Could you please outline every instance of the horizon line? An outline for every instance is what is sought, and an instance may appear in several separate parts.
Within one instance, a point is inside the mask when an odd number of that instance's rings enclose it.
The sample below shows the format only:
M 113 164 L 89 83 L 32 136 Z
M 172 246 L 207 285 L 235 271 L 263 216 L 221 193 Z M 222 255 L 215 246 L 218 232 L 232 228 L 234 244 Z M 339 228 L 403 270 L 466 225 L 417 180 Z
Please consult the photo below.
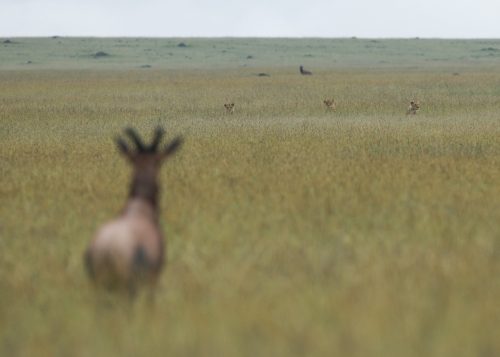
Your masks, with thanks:
M 500 37 L 428 37 L 414 36 L 408 37 L 386 36 L 375 37 L 353 36 L 183 36 L 179 35 L 171 36 L 143 35 L 134 36 L 130 35 L 117 36 L 115 35 L 110 36 L 102 35 L 30 35 L 14 35 L 12 36 L 0 34 L 0 38 L 83 38 L 99 38 L 104 39 L 127 38 L 158 39 L 185 39 L 189 38 L 194 39 L 345 39 L 362 39 L 401 40 L 500 40 Z

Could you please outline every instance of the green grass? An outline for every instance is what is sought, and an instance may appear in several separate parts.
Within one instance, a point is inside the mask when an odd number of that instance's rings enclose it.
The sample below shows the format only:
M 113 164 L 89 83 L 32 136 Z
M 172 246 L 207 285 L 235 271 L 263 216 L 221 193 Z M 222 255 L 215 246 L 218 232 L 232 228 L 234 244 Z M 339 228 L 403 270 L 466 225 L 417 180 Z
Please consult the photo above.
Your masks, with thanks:
M 387 64 L 360 54 L 360 43 L 379 45 L 369 40 L 208 40 L 186 39 L 187 49 L 173 46 L 182 40 L 137 40 L 139 48 L 171 43 L 175 58 L 179 51 L 196 51 L 191 62 L 170 62 L 162 67 L 145 58 L 111 48 L 118 40 L 88 39 L 86 43 L 103 44 L 82 49 L 81 54 L 101 50 L 114 54 L 107 65 L 88 57 L 73 61 L 53 50 L 54 62 L 44 51 L 45 46 L 57 46 L 58 39 L 12 39 L 40 58 L 28 69 L 17 63 L 18 55 L 1 57 L 0 87 L 0 356 L 106 356 L 110 355 L 233 356 L 495 356 L 500 354 L 500 134 L 498 65 L 487 59 L 458 60 L 464 51 L 496 46 L 479 41 L 381 40 L 401 52 L 380 51 Z M 81 255 L 97 227 L 118 213 L 125 200 L 130 170 L 113 145 L 113 139 L 127 124 L 147 135 L 158 124 L 165 125 L 170 136 L 182 133 L 187 140 L 179 154 L 166 163 L 162 173 L 161 220 L 168 243 L 168 260 L 154 307 L 143 297 L 132 306 L 118 297 L 96 296 L 84 273 Z M 258 65 L 241 67 L 224 53 L 205 63 L 202 56 L 213 46 L 230 45 L 245 55 L 248 42 Z M 448 59 L 448 66 L 412 58 L 413 43 Z M 339 46 L 344 57 L 330 66 L 320 45 L 329 41 Z M 290 53 L 312 52 L 308 60 L 280 59 L 272 52 L 279 43 Z M 417 116 L 405 116 L 406 106 L 411 99 L 419 99 L 422 109 Z M 326 97 L 334 97 L 339 104 L 336 113 L 327 112 L 321 101 Z M 315 74 L 310 77 L 298 76 L 295 63 L 307 65 Z M 225 115 L 223 103 L 236 102 L 234 115 Z M 67 53 L 85 39 L 59 39 L 71 42 Z M 144 70 L 135 66 L 146 61 L 154 66 Z M 359 62 L 349 64 L 348 48 Z M 255 77 L 257 72 L 270 72 L 272 77 Z M 128 46 L 136 40 L 122 39 Z
M 10 38 L 11 44 L 0 40 L 1 59 L 0 69 L 106 69 L 110 70 L 123 69 L 136 69 L 146 65 L 152 66 L 141 70 L 146 71 L 152 68 L 167 69 L 217 69 L 221 70 L 234 69 L 254 69 L 264 67 L 275 69 L 286 67 L 296 70 L 301 63 L 310 69 L 353 68 L 358 69 L 375 68 L 393 70 L 397 68 L 408 70 L 433 69 L 455 71 L 480 67 L 484 69 L 499 68 L 500 46 L 500 39 L 482 40 L 396 39 L 321 39 L 315 38 L 293 39 L 280 38 L 272 39 L 262 39 L 248 38 L 244 39 L 226 38 L 210 39 L 186 38 L 60 38 Z M 95 54 L 101 51 L 109 56 L 96 58 Z M 184 43 L 187 47 L 179 47 L 179 43 Z

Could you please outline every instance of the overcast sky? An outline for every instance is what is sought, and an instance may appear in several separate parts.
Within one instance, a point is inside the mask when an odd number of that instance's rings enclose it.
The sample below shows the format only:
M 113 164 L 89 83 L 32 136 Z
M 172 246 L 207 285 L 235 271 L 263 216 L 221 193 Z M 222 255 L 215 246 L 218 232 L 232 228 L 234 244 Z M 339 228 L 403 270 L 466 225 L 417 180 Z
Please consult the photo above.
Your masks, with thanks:
M 306 1 L 290 0 L 180 0 L 176 1 L 160 0 L 0 0 L 0 37 L 23 36 L 113 36 L 206 37 L 219 36 L 240 37 L 409 37 L 476 38 L 500 38 L 500 0 L 310 0 Z

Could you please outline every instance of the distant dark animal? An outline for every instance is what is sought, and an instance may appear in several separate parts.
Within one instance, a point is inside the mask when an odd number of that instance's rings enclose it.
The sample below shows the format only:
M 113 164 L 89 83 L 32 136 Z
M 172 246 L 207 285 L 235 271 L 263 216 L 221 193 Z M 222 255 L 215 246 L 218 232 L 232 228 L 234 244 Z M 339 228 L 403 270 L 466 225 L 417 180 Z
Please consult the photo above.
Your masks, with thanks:
M 225 105 L 224 103 L 225 110 L 226 108 L 226 113 L 231 114 L 234 112 L 234 108 L 235 104 L 233 103 L 226 103 Z
M 309 71 L 304 69 L 302 65 L 298 68 L 300 68 L 300 71 L 301 75 L 312 75 L 312 72 Z
M 121 138 L 117 138 L 117 145 L 122 154 L 133 167 L 133 175 L 128 199 L 122 212 L 118 217 L 99 228 L 84 255 L 86 267 L 90 278 L 96 285 L 110 289 L 123 290 L 133 293 L 140 285 L 148 285 L 154 287 L 164 263 L 164 242 L 159 223 L 159 209 L 158 205 L 159 187 L 157 180 L 161 165 L 165 159 L 171 156 L 181 146 L 182 140 L 179 136 L 162 148 L 158 147 L 164 134 L 163 129 L 157 127 L 151 145 L 145 145 L 135 130 L 128 127 L 125 132 L 135 146 L 135 151 Z

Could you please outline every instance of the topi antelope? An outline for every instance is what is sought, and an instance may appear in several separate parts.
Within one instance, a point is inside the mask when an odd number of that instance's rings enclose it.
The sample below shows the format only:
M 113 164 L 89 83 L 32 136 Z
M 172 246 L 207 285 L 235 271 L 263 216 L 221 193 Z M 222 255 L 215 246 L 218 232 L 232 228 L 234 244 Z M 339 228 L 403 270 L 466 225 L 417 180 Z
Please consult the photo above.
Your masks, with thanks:
M 411 101 L 409 106 L 408 106 L 406 114 L 408 115 L 412 114 L 413 115 L 417 114 L 417 113 L 420 108 L 420 106 L 418 102 Z
M 163 238 L 159 223 L 159 209 L 158 205 L 159 187 L 157 178 L 163 161 L 174 153 L 181 146 L 182 138 L 178 136 L 163 148 L 158 148 L 165 131 L 159 127 L 154 131 L 154 137 L 150 145 L 145 145 L 135 130 L 131 128 L 125 129 L 125 133 L 135 146 L 135 151 L 121 138 L 117 138 L 116 142 L 120 151 L 133 167 L 133 174 L 127 201 L 123 210 L 118 217 L 100 227 L 85 253 L 85 264 L 90 278 L 98 285 L 109 288 L 125 289 L 132 293 L 141 285 L 154 286 L 164 263 L 164 245 Z
M 336 103 L 335 103 L 334 99 L 325 99 L 323 102 L 329 110 L 335 111 L 336 107 Z
M 230 114 L 234 113 L 234 108 L 235 104 L 233 103 L 226 103 L 228 104 L 224 104 L 225 110 L 226 108 L 226 113 Z
M 305 75 L 312 75 L 312 72 L 309 71 L 304 69 L 302 65 L 301 64 L 299 68 L 300 70 L 300 74 Z

